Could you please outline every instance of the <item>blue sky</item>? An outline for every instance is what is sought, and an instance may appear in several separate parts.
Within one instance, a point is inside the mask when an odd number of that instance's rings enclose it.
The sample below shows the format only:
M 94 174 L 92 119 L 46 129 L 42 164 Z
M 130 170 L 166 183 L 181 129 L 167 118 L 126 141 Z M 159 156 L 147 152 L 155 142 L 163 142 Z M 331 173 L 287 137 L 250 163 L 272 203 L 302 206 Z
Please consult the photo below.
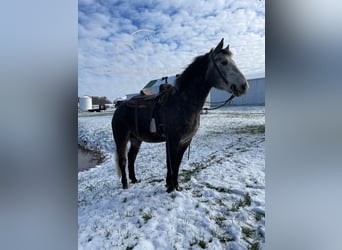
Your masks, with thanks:
M 229 44 L 234 54 L 234 58 L 239 68 L 246 76 L 264 75 L 265 71 L 265 2 L 258 0 L 214 0 L 206 1 L 200 0 L 172 1 L 136 0 L 119 1 L 115 0 L 79 0 L 79 11 L 78 34 L 79 38 L 78 61 L 78 72 L 79 76 L 78 89 L 78 96 L 91 95 L 106 96 L 112 100 L 130 93 L 137 93 L 149 80 L 180 73 L 191 63 L 194 57 L 207 52 L 219 42 L 221 38 L 225 38 L 225 45 Z

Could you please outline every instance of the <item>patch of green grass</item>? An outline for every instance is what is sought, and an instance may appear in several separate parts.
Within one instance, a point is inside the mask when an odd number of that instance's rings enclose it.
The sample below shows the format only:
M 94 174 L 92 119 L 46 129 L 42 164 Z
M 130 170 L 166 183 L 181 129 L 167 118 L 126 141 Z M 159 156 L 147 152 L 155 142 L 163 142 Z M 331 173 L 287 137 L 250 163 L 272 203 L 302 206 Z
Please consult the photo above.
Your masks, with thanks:
M 190 170 L 181 170 L 183 171 L 179 174 L 181 175 L 185 183 L 186 182 L 190 181 L 191 177 L 195 174 L 208 167 L 209 166 L 204 163 L 203 163 L 194 162 L 189 164 L 194 168 Z
M 250 206 L 251 204 L 251 198 L 248 192 L 245 194 L 245 195 L 241 205 L 244 206 Z
M 219 216 L 215 218 L 215 222 L 219 225 L 221 225 L 223 221 L 227 220 L 225 219 L 227 218 L 223 216 Z
M 253 235 L 254 231 L 251 229 L 246 227 L 242 227 L 242 232 L 245 236 L 245 237 L 249 238 Z
M 250 206 L 251 204 L 251 198 L 248 192 L 245 194 L 245 195 L 243 200 L 240 199 L 237 205 L 239 207 L 243 207 Z
M 114 111 L 98 112 L 93 113 L 87 112 L 83 112 L 85 111 L 81 112 L 79 110 L 78 114 L 78 118 L 86 117 L 90 117 L 105 116 L 113 116 Z
M 217 238 L 220 242 L 224 244 L 224 243 L 234 241 L 235 239 L 232 235 L 226 234 L 222 234 L 219 232 L 215 230 L 211 232 L 212 237 Z M 211 240 L 212 242 L 212 239 Z
M 193 162 L 189 164 L 194 168 L 190 170 L 182 170 L 181 174 L 179 175 L 183 178 L 184 182 L 188 182 L 191 178 L 192 176 L 209 167 L 214 163 L 220 163 L 224 160 L 222 159 L 216 159 L 217 156 L 216 157 L 215 152 L 211 154 L 203 161 L 201 162 Z
M 259 250 L 260 248 L 259 242 L 255 242 L 253 243 L 252 243 L 248 249 L 251 250 Z
M 197 245 L 203 249 L 206 249 L 207 247 L 207 243 L 203 240 L 198 240 L 197 238 L 193 238 L 193 239 L 189 244 L 191 247 L 195 245 Z
M 249 150 L 246 148 L 236 148 L 237 151 L 241 153 L 243 152 L 247 152 Z
M 204 240 L 200 240 L 198 243 L 199 246 L 203 249 L 207 248 L 206 242 Z
M 229 189 L 224 187 L 216 187 L 208 183 L 205 183 L 205 186 L 208 188 L 213 189 L 221 193 L 227 193 L 231 194 L 233 192 Z
M 78 200 L 78 205 L 80 206 L 84 206 L 88 204 L 88 202 L 84 199 L 80 200 Z
M 133 236 L 133 234 L 128 231 L 123 235 L 124 240 L 125 239 L 127 239 Z
M 247 125 L 247 126 L 236 129 L 236 133 L 240 134 L 240 133 L 244 134 L 242 133 L 250 133 L 254 134 L 261 133 L 265 133 L 265 124 L 261 124 L 257 125 Z
M 218 199 L 216 200 L 217 202 L 216 203 L 221 206 L 225 206 L 225 204 L 222 199 Z
M 233 212 L 237 212 L 239 209 L 239 208 L 238 204 L 233 204 L 231 209 L 229 211 Z
M 221 243 L 226 243 L 227 242 L 234 241 L 234 238 L 232 237 L 227 236 L 223 235 L 217 235 L 216 237 L 218 238 Z
M 255 217 L 256 221 L 259 221 L 265 217 L 265 214 L 263 213 L 256 213 Z
M 90 184 L 91 185 L 86 186 L 85 189 L 86 190 L 91 192 L 92 191 L 95 189 L 95 186 Z
M 142 217 L 145 223 L 147 223 L 152 217 L 152 215 L 148 213 L 144 213 Z
M 238 203 L 234 203 L 231 208 L 230 211 L 235 212 L 236 212 L 242 207 L 250 206 L 251 204 L 251 198 L 248 192 L 247 192 L 242 200 L 241 198 Z

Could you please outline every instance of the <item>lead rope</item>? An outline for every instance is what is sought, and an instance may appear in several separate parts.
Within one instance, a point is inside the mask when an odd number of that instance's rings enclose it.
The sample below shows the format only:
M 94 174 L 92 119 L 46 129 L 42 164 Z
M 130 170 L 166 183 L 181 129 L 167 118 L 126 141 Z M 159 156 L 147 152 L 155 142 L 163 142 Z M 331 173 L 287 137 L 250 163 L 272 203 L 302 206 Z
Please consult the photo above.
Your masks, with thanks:
M 135 113 L 135 125 L 136 129 L 137 137 L 139 137 L 138 124 L 138 101 L 136 102 Z
M 234 97 L 234 95 L 231 95 L 224 103 L 212 108 L 203 108 L 204 111 L 205 109 L 205 111 L 218 109 L 226 105 L 226 104 L 230 104 L 232 100 Z
M 168 140 L 169 136 L 168 135 L 168 130 L 166 125 L 164 124 L 164 126 L 166 137 L 166 142 L 167 156 L 167 160 L 169 164 L 170 168 L 170 173 L 172 177 L 173 175 L 173 173 L 171 161 L 170 150 L 170 146 Z M 163 111 L 163 116 L 164 120 L 163 122 L 165 123 L 165 111 Z
M 191 141 L 190 141 L 188 149 L 188 160 L 189 162 L 190 155 L 190 151 Z

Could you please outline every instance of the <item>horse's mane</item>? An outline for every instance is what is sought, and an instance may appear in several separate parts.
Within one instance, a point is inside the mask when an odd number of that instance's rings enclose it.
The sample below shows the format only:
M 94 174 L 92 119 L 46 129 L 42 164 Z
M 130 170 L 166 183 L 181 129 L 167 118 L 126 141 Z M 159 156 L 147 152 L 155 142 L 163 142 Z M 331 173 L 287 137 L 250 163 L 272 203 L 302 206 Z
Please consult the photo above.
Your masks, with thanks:
M 221 52 L 222 53 L 225 55 L 227 55 L 231 57 L 233 56 L 233 54 L 230 50 L 222 49 Z
M 196 57 L 193 61 L 183 72 L 176 80 L 175 85 L 176 89 L 180 91 L 186 88 L 193 82 L 195 78 L 202 77 L 198 75 L 201 74 L 205 74 L 206 72 L 206 68 L 208 67 L 209 59 L 209 53 L 206 53 L 206 54 Z
M 196 78 L 202 77 L 204 77 L 198 74 L 202 73 L 200 74 L 205 74 L 209 63 L 209 55 L 213 50 L 213 48 L 210 52 L 203 55 L 197 56 L 193 61 L 183 72 L 176 80 L 175 85 L 176 89 L 180 91 L 188 87 Z M 230 50 L 222 49 L 220 52 L 231 57 L 233 55 L 231 51 Z

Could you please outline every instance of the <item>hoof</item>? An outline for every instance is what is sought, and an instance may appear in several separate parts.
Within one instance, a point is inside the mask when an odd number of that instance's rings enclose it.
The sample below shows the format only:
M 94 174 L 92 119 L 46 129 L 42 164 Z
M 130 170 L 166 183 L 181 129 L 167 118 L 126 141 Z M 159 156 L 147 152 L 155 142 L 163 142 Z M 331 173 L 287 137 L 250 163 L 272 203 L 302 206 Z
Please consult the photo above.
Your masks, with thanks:
M 169 193 L 175 191 L 182 191 L 182 189 L 178 184 L 175 186 L 167 186 L 167 192 Z
M 174 191 L 175 189 L 175 187 L 170 186 L 167 188 L 167 192 L 170 193 Z
M 123 189 L 128 189 L 128 185 L 126 183 L 124 186 L 123 184 Z
M 182 191 L 184 189 L 182 188 L 177 184 L 175 188 L 177 191 Z
M 138 183 L 140 183 L 140 180 L 135 179 L 131 180 L 132 185 L 133 184 Z

